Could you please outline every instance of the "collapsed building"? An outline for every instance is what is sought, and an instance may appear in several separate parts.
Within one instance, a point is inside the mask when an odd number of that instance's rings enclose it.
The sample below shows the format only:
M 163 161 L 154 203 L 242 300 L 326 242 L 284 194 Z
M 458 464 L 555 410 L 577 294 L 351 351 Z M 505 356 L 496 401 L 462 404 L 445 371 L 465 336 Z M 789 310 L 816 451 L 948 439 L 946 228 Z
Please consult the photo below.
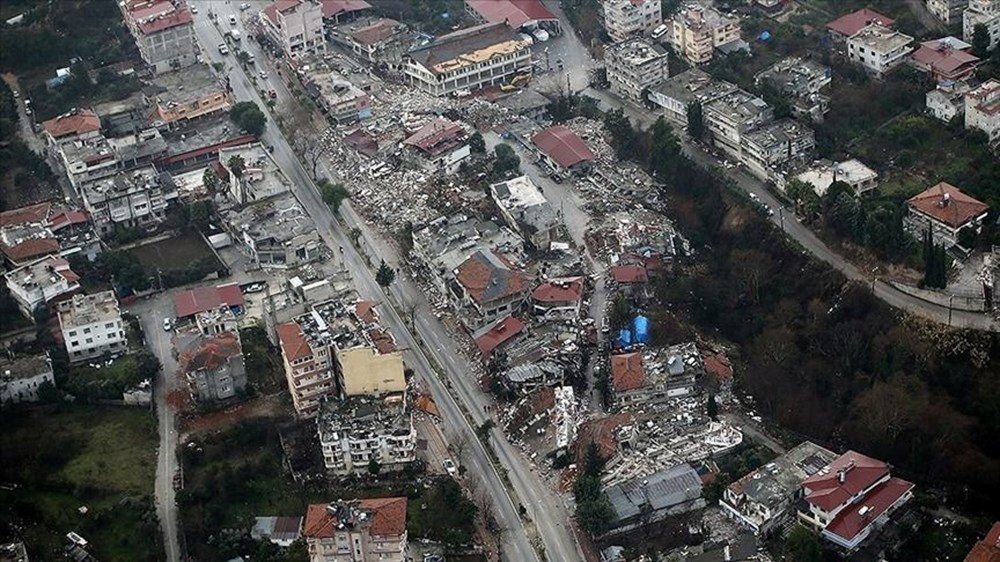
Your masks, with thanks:
M 336 476 L 357 475 L 371 472 L 376 465 L 375 472 L 400 470 L 416 460 L 416 431 L 413 424 L 412 416 L 403 393 L 392 393 L 381 397 L 355 396 L 339 401 L 329 401 L 322 405 L 317 423 L 325 468 Z

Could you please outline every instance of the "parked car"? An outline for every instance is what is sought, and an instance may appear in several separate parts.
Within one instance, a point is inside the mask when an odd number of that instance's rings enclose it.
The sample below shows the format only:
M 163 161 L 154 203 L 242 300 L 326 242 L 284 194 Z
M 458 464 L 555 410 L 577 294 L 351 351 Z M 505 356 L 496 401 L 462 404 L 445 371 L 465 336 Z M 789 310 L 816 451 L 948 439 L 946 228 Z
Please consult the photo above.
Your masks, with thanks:
M 447 473 L 451 476 L 455 476 L 459 473 L 456 464 L 450 459 L 446 459 L 443 463 L 445 469 Z
M 172 330 L 173 326 L 172 320 L 168 317 L 169 318 L 164 318 L 163 323 L 163 329 L 168 332 Z
M 263 291 L 265 289 L 265 285 L 262 283 L 253 283 L 244 287 L 243 288 L 243 293 L 255 293 Z
M 190 8 L 191 13 L 194 14 L 198 14 L 198 10 L 196 6 L 192 5 Z
M 239 7 L 241 11 L 244 11 L 250 8 L 252 6 L 249 4 L 250 3 L 244 2 Z
M 230 24 L 233 26 L 237 25 L 237 19 L 235 15 L 230 15 L 229 18 Z
M 229 54 L 229 50 L 227 46 L 223 43 L 218 44 L 218 49 L 221 55 L 227 55 Z

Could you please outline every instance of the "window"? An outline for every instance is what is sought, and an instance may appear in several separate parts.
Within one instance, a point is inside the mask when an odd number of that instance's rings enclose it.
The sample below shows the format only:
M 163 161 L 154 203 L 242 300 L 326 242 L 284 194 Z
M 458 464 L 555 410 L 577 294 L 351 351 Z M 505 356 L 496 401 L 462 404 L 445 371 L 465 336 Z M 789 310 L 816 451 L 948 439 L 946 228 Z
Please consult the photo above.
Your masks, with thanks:
M 92 338 L 88 338 L 84 341 L 88 344 L 92 344 L 93 343 L 93 339 Z
M 115 324 L 113 323 L 106 323 L 105 326 L 106 329 L 113 329 L 115 326 Z
M 84 334 L 88 334 L 91 333 L 91 329 L 88 327 L 89 328 L 85 328 L 83 331 Z
M 79 342 L 74 340 L 74 341 L 71 342 L 71 347 L 78 347 L 79 343 Z
M 77 332 L 74 330 L 68 332 L 68 336 L 72 337 L 77 335 Z

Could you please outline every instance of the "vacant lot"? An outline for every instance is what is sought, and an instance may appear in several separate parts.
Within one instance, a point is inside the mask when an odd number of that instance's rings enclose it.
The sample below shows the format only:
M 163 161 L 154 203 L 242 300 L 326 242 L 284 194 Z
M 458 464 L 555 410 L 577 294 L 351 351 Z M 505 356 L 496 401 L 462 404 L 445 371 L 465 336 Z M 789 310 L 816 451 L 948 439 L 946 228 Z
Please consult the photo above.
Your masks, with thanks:
M 155 418 L 146 410 L 63 405 L 57 408 L 45 408 L 5 415 L 2 419 L 4 430 L 0 436 L 0 481 L 16 486 L 13 490 L 0 490 L 0 528 L 11 526 L 24 529 L 24 537 L 33 556 L 43 560 L 59 560 L 65 533 L 75 530 L 93 545 L 92 554 L 104 561 L 145 561 L 158 559 L 159 543 L 152 493 L 155 467 Z
M 137 258 L 147 272 L 154 272 L 159 268 L 163 271 L 180 270 L 200 259 L 215 258 L 211 250 L 197 233 L 192 231 L 170 239 L 141 246 L 127 251 Z

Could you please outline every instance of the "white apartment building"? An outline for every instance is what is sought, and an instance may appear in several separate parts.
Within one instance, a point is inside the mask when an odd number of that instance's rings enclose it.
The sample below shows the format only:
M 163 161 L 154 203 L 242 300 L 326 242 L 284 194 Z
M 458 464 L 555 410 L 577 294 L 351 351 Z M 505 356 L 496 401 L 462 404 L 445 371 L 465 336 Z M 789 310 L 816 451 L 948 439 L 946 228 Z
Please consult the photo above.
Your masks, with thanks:
M 926 112 L 938 120 L 948 123 L 957 116 L 964 115 L 965 107 L 965 95 L 970 89 L 967 83 L 963 82 L 955 83 L 939 83 L 935 89 L 926 93 L 925 98 Z
M 428 45 L 409 52 L 404 56 L 403 69 L 408 84 L 437 96 L 476 90 L 483 87 L 503 85 L 520 75 L 531 75 L 531 53 L 527 42 L 516 38 L 514 31 L 503 23 L 482 25 L 464 29 L 438 37 Z
M 758 127 L 773 120 L 773 109 L 763 99 L 743 90 L 737 90 L 703 106 L 703 113 L 705 125 L 715 145 L 737 160 L 742 160 L 742 137 Z
M 607 75 L 613 93 L 637 101 L 642 101 L 642 95 L 645 90 L 669 77 L 667 52 L 664 48 L 643 38 L 633 38 L 608 47 L 605 52 Z
M 660 0 L 605 0 L 603 4 L 605 29 L 613 41 L 623 41 L 630 36 L 650 32 L 662 23 L 661 4 Z
M 0 405 L 5 405 L 9 403 L 32 402 L 39 400 L 38 391 L 40 386 L 46 383 L 55 384 L 53 371 L 48 353 L 33 356 L 6 358 L 0 361 Z
M 308 506 L 303 528 L 302 535 L 306 542 L 310 562 L 405 562 L 409 560 L 407 548 L 408 533 L 406 528 L 407 498 L 403 497 L 338 501 L 327 504 L 313 504 Z
M 758 128 L 742 136 L 741 141 L 742 161 L 754 175 L 763 180 L 767 180 L 776 175 L 778 167 L 790 161 L 802 158 L 810 154 L 815 147 L 815 138 L 812 130 L 791 119 L 783 119 Z
M 80 289 L 79 281 L 80 277 L 71 269 L 68 261 L 61 257 L 49 256 L 31 263 L 9 272 L 4 275 L 5 281 L 12 297 L 25 317 L 33 320 L 33 314 L 37 307 L 51 302 L 62 295 L 69 294 Z
M 954 24 L 961 21 L 963 12 L 969 3 L 969 0 L 926 0 L 926 6 L 928 11 L 943 23 L 947 25 Z
M 857 196 L 861 195 L 876 188 L 878 184 L 878 174 L 858 160 L 852 159 L 840 162 L 821 161 L 807 170 L 800 173 L 794 178 L 811 186 L 816 194 L 822 197 L 833 182 L 838 181 L 846 183 L 851 186 Z
M 165 218 L 168 206 L 178 198 L 177 187 L 170 174 L 157 172 L 153 165 L 119 173 L 111 177 L 87 184 L 80 190 L 85 206 L 99 232 L 103 234 L 111 232 L 118 226 L 133 228 L 160 222 Z
M 110 290 L 91 295 L 78 294 L 58 304 L 58 313 L 60 328 L 66 349 L 71 363 L 77 363 L 108 354 L 123 353 L 127 348 L 126 330 L 121 315 L 117 299 L 113 291 Z
M 976 89 L 967 93 L 965 97 L 965 127 L 979 129 L 987 134 L 991 145 L 1000 142 L 1000 79 L 991 79 Z
M 322 407 L 318 423 L 319 438 L 325 467 L 332 475 L 340 476 L 368 474 L 372 462 L 378 463 L 380 472 L 399 471 L 416 460 L 416 431 L 403 392 L 382 397 L 350 397 L 341 402 L 330 401 Z
M 914 38 L 877 24 L 872 24 L 863 28 L 847 40 L 848 56 L 851 61 L 861 64 L 876 77 L 880 77 L 905 61 L 914 49 L 910 46 Z
M 303 53 L 316 53 L 321 54 L 326 52 L 326 40 L 324 36 L 322 5 L 318 0 L 277 0 L 260 13 L 260 21 L 268 36 L 290 57 Z
M 988 49 L 992 50 L 1000 44 L 1000 0 L 969 0 L 967 8 L 963 14 L 963 39 L 971 44 L 974 36 L 975 26 L 981 24 L 985 26 L 989 37 L 989 44 Z
M 649 101 L 662 108 L 664 117 L 670 121 L 686 128 L 688 124 L 688 106 L 693 103 L 700 103 L 703 108 L 708 104 L 738 89 L 736 85 L 731 83 L 715 80 L 705 72 L 697 68 L 693 68 L 666 79 L 650 88 Z
M 712 7 L 690 3 L 685 5 L 670 19 L 670 43 L 675 53 L 693 65 L 703 64 L 710 61 L 716 48 L 740 39 L 741 27 L 738 19 L 724 15 Z
M 194 33 L 193 18 L 190 9 L 185 3 L 172 0 L 125 0 L 119 4 L 125 23 L 134 39 L 143 61 L 158 73 L 174 70 L 192 65 L 197 62 L 196 37 Z
M 517 232 L 537 248 L 546 249 L 557 236 L 563 226 L 559 215 L 538 187 L 526 175 L 490 185 L 490 194 L 501 216 L 510 228 Z

